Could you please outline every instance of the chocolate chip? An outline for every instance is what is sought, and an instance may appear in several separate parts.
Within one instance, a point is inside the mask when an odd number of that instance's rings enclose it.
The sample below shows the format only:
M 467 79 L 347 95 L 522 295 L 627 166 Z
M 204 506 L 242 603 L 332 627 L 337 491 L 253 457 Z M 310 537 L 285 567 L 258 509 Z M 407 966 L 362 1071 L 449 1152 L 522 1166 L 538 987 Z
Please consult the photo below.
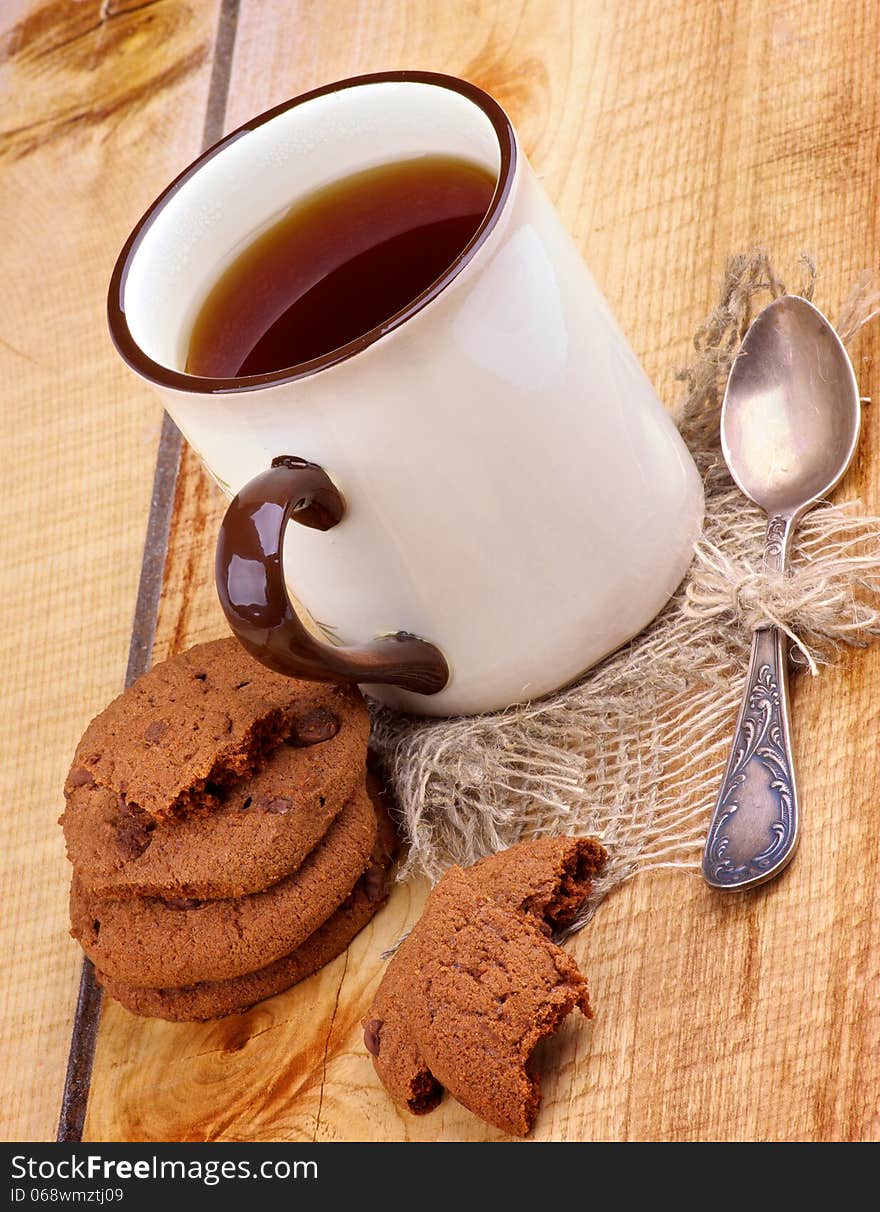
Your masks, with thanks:
M 121 809 L 116 826 L 116 842 L 126 859 L 133 860 L 138 858 L 147 850 L 152 840 L 152 832 L 155 827 L 155 820 L 136 804 L 127 804 L 121 801 Z
M 68 781 L 72 787 L 78 787 L 82 786 L 91 787 L 95 786 L 94 780 L 90 772 L 81 766 L 72 770 L 70 773 Z
M 375 1057 L 379 1056 L 380 1046 L 380 1033 L 384 1020 L 378 1019 L 368 1020 L 364 1025 L 364 1044 L 368 1051 Z
M 340 722 L 338 717 L 325 708 L 318 708 L 294 720 L 291 733 L 290 742 L 296 746 L 305 747 L 325 742 L 335 736 L 339 732 Z
M 166 721 L 162 720 L 155 720 L 149 724 L 144 734 L 144 739 L 147 744 L 153 744 L 157 743 L 168 729 L 168 725 Z
M 293 809 L 294 805 L 292 800 L 286 797 L 277 797 L 271 798 L 267 796 L 259 796 L 254 803 L 254 807 L 258 811 L 273 814 L 285 814 L 289 812 Z
M 382 866 L 374 865 L 368 869 L 363 877 L 363 888 L 370 903 L 376 903 L 384 898 L 386 894 L 386 874 Z

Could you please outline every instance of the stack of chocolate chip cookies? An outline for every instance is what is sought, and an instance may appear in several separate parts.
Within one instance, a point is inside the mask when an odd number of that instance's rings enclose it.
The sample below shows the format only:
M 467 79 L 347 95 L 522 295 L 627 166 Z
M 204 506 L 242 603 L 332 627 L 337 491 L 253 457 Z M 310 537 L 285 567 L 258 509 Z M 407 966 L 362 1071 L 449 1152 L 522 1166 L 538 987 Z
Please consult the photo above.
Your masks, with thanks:
M 74 873 L 71 891 L 71 931 L 93 963 L 107 992 L 135 1013 L 175 1020 L 205 1020 L 237 1012 L 296 983 L 340 954 L 384 902 L 396 838 L 377 784 L 365 771 L 370 718 L 357 690 L 285 678 L 256 663 L 234 639 L 200 645 L 152 669 L 91 722 L 79 745 L 65 786 L 66 808 L 61 820 Z

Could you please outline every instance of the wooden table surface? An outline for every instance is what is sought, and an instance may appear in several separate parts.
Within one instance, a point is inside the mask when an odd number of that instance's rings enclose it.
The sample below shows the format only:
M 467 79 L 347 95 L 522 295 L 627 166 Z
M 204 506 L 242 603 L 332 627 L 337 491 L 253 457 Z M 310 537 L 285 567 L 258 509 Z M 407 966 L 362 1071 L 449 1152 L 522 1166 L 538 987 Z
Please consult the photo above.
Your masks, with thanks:
M 280 100 L 337 77 L 404 65 L 461 74 L 493 92 L 511 113 L 526 149 L 664 399 L 671 403 L 693 331 L 711 305 L 726 256 L 761 243 L 786 270 L 805 249 L 819 264 L 818 304 L 834 312 L 859 269 L 880 264 L 880 98 L 876 69 L 880 14 L 876 0 L 524 0 L 299 0 L 24 1 L 3 4 L 0 147 L 5 270 L 0 315 L 5 444 L 0 671 L 4 687 L 0 859 L 5 902 L 1 1114 L 5 1139 L 51 1139 L 57 1122 L 81 958 L 66 932 L 67 868 L 57 819 L 64 773 L 82 727 L 123 685 L 162 418 L 157 399 L 116 360 L 104 327 L 104 292 L 118 247 L 153 195 L 211 139 Z M 547 1074 L 536 1139 L 864 1140 L 879 1137 L 880 831 L 877 824 L 880 651 L 849 655 L 817 680 L 797 679 L 794 706 L 805 824 L 801 851 L 788 873 L 763 891 L 727 898 L 711 894 L 696 877 L 672 871 L 641 877 L 614 893 L 570 947 L 590 977 L 598 1016 L 591 1025 L 571 1023 L 543 1054 Z M 424 890 L 404 887 L 346 955 L 299 988 L 233 1020 L 194 1027 L 139 1021 L 111 1004 L 102 1013 L 85 1130 L 87 1139 L 496 1139 L 496 1134 L 450 1100 L 422 1120 L 395 1111 L 377 1084 L 356 1027 L 382 966 L 377 951 L 412 921 Z M 174 491 L 153 657 L 224 632 L 209 580 L 219 496 L 185 451 Z M 879 420 L 874 407 L 844 493 L 880 510 Z M 855 356 L 864 395 L 878 395 L 877 330 L 863 336 Z M 150 575 L 143 583 L 135 660 L 150 641 Z M 153 529 L 163 538 L 161 500 Z

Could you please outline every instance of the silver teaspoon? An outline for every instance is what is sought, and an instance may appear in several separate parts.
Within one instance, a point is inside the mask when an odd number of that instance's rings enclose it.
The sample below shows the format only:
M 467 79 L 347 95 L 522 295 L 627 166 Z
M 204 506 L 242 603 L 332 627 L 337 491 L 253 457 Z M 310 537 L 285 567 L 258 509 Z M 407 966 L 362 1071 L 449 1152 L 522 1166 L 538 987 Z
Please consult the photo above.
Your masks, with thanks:
M 764 569 L 783 576 L 793 529 L 807 510 L 839 482 L 853 458 L 860 427 L 860 398 L 851 362 L 833 327 L 813 305 L 798 296 L 782 296 L 766 307 L 751 324 L 731 368 L 721 414 L 721 445 L 730 473 L 742 492 L 765 511 L 769 518 L 763 558 Z M 787 658 L 782 632 L 772 625 L 754 631 L 747 681 L 730 754 L 705 845 L 702 868 L 705 880 L 716 889 L 735 890 L 753 887 L 776 876 L 793 857 L 798 838 L 798 801 L 791 743 Z

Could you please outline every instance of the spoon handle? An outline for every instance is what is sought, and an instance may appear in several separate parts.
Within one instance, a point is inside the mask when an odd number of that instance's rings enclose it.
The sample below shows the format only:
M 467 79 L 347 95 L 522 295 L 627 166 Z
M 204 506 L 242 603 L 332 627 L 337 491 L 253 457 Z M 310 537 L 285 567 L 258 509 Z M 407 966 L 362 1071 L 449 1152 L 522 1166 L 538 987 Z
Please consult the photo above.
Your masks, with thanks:
M 798 803 L 791 743 L 787 659 L 782 632 L 774 626 L 754 631 L 748 677 L 730 754 L 705 845 L 702 868 L 705 880 L 713 887 L 726 891 L 750 888 L 772 878 L 791 860 L 798 840 Z

